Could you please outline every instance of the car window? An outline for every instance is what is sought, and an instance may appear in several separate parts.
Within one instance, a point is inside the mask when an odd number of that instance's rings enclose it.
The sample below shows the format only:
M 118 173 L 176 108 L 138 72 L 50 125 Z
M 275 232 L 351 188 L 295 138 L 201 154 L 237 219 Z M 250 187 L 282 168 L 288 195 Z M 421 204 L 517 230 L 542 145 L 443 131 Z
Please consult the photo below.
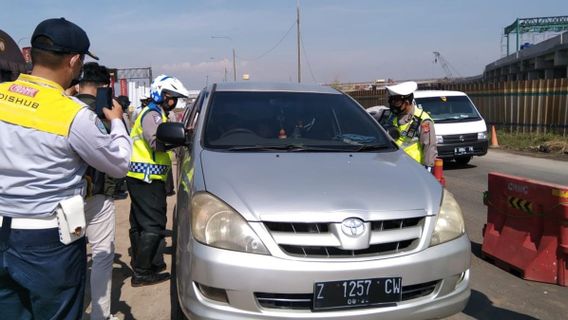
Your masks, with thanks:
M 209 148 L 242 150 L 238 147 L 257 149 L 292 146 L 296 148 L 320 148 L 320 151 L 351 151 L 365 145 L 391 147 L 389 140 L 365 111 L 349 98 L 340 94 L 281 92 L 216 92 L 209 107 L 204 132 L 204 145 Z
M 464 96 L 445 96 L 439 97 L 416 98 L 416 103 L 422 107 L 426 111 L 427 111 L 435 122 L 458 122 L 464 120 L 480 120 L 481 118 L 468 97 Z
M 200 112 L 202 103 L 206 94 L 206 90 L 203 90 L 199 95 L 195 101 L 192 106 L 191 112 L 189 113 L 188 117 L 184 119 L 185 127 L 188 129 L 194 129 L 194 128 L 196 124 L 197 118 Z

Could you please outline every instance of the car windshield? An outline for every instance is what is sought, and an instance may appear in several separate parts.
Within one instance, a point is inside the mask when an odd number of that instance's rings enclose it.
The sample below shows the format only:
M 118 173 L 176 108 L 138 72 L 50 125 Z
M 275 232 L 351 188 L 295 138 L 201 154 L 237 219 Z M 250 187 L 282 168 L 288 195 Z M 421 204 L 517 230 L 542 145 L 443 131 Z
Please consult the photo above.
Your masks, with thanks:
M 235 151 L 269 151 L 273 150 L 322 152 L 329 151 L 370 151 L 394 149 L 390 141 L 367 113 L 348 97 L 338 94 L 282 92 L 215 92 L 208 110 L 204 132 L 204 145 L 208 148 Z
M 422 107 L 426 111 L 427 111 L 435 122 L 457 122 L 467 120 L 481 120 L 480 116 L 469 99 L 465 96 L 441 96 L 443 97 L 438 97 L 416 98 L 416 103 Z

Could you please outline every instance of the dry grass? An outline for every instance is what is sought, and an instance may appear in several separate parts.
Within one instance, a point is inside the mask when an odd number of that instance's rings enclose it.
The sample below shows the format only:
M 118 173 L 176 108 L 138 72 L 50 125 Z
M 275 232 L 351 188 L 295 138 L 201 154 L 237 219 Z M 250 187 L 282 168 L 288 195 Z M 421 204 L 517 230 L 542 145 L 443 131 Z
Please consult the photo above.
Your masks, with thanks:
M 497 134 L 499 144 L 502 148 L 521 151 L 525 151 L 556 154 L 563 155 L 568 155 L 568 137 L 563 137 L 559 135 L 549 134 L 519 133 L 514 133 L 503 131 L 498 131 Z

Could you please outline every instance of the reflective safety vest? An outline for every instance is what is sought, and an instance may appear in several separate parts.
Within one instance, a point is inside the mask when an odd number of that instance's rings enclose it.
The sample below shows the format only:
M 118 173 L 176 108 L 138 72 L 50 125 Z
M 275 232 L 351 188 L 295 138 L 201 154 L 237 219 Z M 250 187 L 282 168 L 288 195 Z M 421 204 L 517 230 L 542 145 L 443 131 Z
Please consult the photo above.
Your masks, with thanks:
M 73 100 L 63 94 L 63 90 L 60 85 L 48 80 L 25 74 L 21 74 L 16 81 L 3 83 L 0 89 L 0 120 L 24 127 L 61 136 L 67 137 L 73 120 L 82 106 Z
M 152 110 L 160 113 L 162 117 L 162 122 L 167 122 L 167 115 L 156 105 L 152 103 L 149 106 L 143 109 L 133 125 L 130 136 L 133 141 L 133 151 L 127 176 L 141 180 L 150 183 L 154 180 L 166 181 L 168 172 L 171 167 L 171 159 L 169 152 L 161 152 L 153 150 L 143 136 L 142 120 L 147 113 Z
M 421 123 L 426 120 L 432 120 L 428 113 L 416 106 L 414 106 L 414 113 L 411 120 L 404 124 L 398 124 L 398 117 L 394 116 L 392 120 L 392 125 L 398 129 L 400 133 L 400 137 L 395 141 L 397 145 L 403 149 L 408 155 L 419 163 L 424 165 L 424 156 L 422 144 L 420 142 L 420 137 Z
M 15 82 L 5 82 L 0 84 L 0 153 L 0 160 L 2 171 L 2 182 L 0 186 L 0 215 L 15 217 L 46 217 L 52 215 L 60 201 L 83 193 L 84 189 L 82 175 L 87 165 L 73 150 L 68 140 L 72 124 L 76 116 L 84 106 L 79 101 L 65 95 L 62 87 L 55 82 L 39 77 L 21 73 Z

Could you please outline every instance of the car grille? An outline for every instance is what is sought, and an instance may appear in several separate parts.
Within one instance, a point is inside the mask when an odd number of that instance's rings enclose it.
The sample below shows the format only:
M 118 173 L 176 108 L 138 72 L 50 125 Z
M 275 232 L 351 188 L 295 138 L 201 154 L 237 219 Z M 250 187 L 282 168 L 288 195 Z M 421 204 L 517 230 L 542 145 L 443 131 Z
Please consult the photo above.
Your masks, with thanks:
M 477 142 L 478 141 L 478 137 L 477 133 L 472 133 L 474 134 L 448 135 L 444 135 L 443 138 L 444 144 L 459 143 Z
M 338 239 L 331 230 L 333 224 L 337 225 L 341 223 L 299 223 L 263 222 L 283 252 L 291 256 L 311 258 L 345 258 L 388 255 L 411 250 L 417 246 L 422 233 L 425 217 L 415 217 L 402 219 L 375 221 L 370 221 L 371 242 L 367 248 L 358 250 L 348 250 L 342 249 Z
M 284 309 L 307 310 L 312 308 L 313 302 L 313 293 L 303 294 L 287 294 L 261 293 L 257 292 L 255 295 L 256 300 L 261 307 L 271 309 Z M 402 301 L 406 301 L 426 296 L 432 294 L 440 281 L 432 281 L 430 282 L 407 286 L 403 286 L 402 291 Z

